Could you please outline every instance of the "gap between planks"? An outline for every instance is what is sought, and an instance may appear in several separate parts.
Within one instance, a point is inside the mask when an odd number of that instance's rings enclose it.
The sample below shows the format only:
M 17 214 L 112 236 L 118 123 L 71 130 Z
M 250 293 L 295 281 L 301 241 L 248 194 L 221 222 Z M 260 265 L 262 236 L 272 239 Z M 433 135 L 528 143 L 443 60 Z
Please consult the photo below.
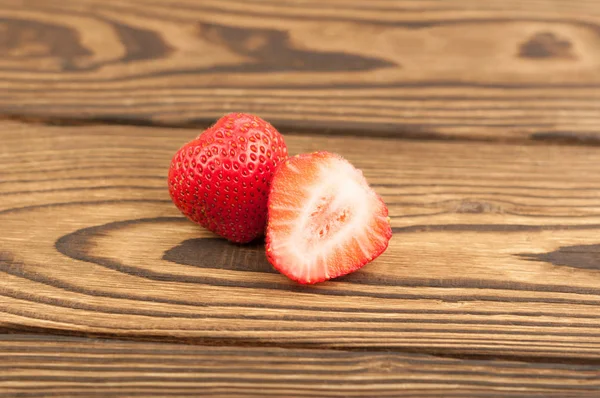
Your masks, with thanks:
M 600 146 L 600 136 L 593 133 L 588 134 L 569 132 L 542 132 L 533 134 L 527 137 L 450 135 L 431 131 L 423 131 L 421 127 L 415 126 L 413 130 L 409 127 L 396 125 L 377 125 L 348 122 L 320 122 L 312 123 L 308 121 L 291 123 L 290 121 L 271 119 L 267 120 L 283 135 L 323 136 L 328 135 L 340 137 L 355 137 L 369 139 L 392 139 L 418 141 L 444 141 L 494 143 L 529 145 L 555 145 Z M 200 129 L 204 130 L 216 122 L 218 118 L 205 118 L 182 122 L 162 122 L 149 119 L 130 117 L 81 118 L 53 116 L 9 114 L 0 114 L 0 122 L 5 121 L 44 126 L 81 127 L 82 126 L 126 126 L 156 128 L 185 129 Z
M 457 360 L 491 362 L 500 361 L 541 364 L 587 366 L 600 366 L 600 358 L 566 358 L 535 356 L 497 355 L 454 352 L 432 349 L 401 347 L 362 346 L 358 347 L 334 347 L 326 345 L 307 344 L 258 341 L 226 338 L 228 339 L 163 337 L 141 336 L 118 336 L 108 333 L 90 333 L 47 328 L 25 327 L 16 324 L 14 329 L 6 325 L 0 328 L 0 342 L 22 339 L 28 341 L 84 342 L 95 341 L 103 341 L 107 343 L 140 344 L 150 344 L 187 346 L 201 348 L 214 348 L 265 349 L 299 350 L 310 352 L 314 352 L 381 353 L 388 353 L 394 355 L 406 355 L 425 356 Z

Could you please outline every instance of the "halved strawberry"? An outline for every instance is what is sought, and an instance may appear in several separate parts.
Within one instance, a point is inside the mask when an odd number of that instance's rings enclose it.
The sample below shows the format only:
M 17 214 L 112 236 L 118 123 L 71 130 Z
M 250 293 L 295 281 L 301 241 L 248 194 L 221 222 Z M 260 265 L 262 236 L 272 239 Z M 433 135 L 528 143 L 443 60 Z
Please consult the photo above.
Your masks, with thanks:
M 311 284 L 348 274 L 362 267 L 385 251 L 392 234 L 387 208 L 382 200 L 369 186 L 362 174 L 347 161 L 338 155 L 326 152 L 316 152 L 290 158 L 279 166 L 274 175 L 268 202 L 268 221 L 266 238 L 267 256 L 273 266 L 288 277 L 301 283 Z

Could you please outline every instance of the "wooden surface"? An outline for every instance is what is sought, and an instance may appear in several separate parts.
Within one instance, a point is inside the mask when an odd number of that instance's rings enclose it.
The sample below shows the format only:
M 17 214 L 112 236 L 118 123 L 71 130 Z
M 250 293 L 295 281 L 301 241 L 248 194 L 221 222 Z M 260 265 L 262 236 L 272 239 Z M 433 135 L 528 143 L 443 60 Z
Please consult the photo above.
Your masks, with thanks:
M 359 167 L 388 204 L 395 234 L 385 255 L 351 276 L 315 286 L 299 286 L 272 270 L 260 245 L 232 246 L 185 220 L 170 202 L 164 175 L 172 154 L 181 143 L 197 135 L 194 130 L 112 126 L 54 127 L 8 122 L 0 126 L 2 176 L 0 218 L 2 236 L 0 292 L 1 326 L 8 332 L 21 332 L 166 341 L 209 346 L 224 346 L 383 350 L 465 358 L 600 366 L 600 265 L 598 261 L 600 222 L 600 172 L 597 147 L 529 145 L 465 142 L 425 142 L 389 139 L 286 135 L 291 154 L 321 149 L 338 151 Z
M 447 358 L 424 355 L 390 352 L 287 349 L 272 347 L 255 348 L 190 346 L 68 338 L 56 338 L 17 335 L 0 337 L 0 354 L 5 360 L 0 366 L 0 397 L 59 397 L 86 394 L 105 397 L 124 396 L 189 396 L 330 397 L 341 396 L 352 397 L 377 396 L 429 397 L 436 396 L 455 397 L 466 396 L 519 397 L 526 395 L 542 397 L 596 396 L 600 385 L 597 366 L 513 362 Z
M 0 110 L 6 114 L 32 117 L 168 125 L 205 125 L 229 110 L 256 112 L 282 127 L 301 126 L 310 131 L 327 129 L 331 134 L 352 131 L 363 134 L 420 137 L 467 137 L 479 139 L 600 141 L 598 126 L 600 111 L 600 8 L 597 0 L 329 0 L 324 4 L 315 0 L 166 0 L 1 0 L 0 11 Z
M 596 1 L 529 0 L 363 1 L 181 0 L 166 2 L 147 0 L 0 0 L 0 359 L 0 396 L 359 396 L 598 396 L 600 367 L 600 4 Z M 254 112 L 270 120 L 284 134 L 291 154 L 320 150 L 336 151 L 358 166 L 389 207 L 394 235 L 387 253 L 355 274 L 315 286 L 299 286 L 271 269 L 260 244 L 233 246 L 185 220 L 171 203 L 166 184 L 167 168 L 174 151 L 220 115 L 232 110 Z

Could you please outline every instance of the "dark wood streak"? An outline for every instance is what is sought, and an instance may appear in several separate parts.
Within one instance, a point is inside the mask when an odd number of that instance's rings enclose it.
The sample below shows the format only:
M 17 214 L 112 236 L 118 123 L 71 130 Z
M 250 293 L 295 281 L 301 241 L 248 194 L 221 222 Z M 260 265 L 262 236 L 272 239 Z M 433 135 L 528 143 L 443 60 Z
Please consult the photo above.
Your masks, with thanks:
M 160 34 L 157 32 L 146 29 L 136 28 L 111 20 L 110 23 L 116 30 L 120 38 L 121 43 L 125 46 L 126 50 L 124 57 L 113 63 L 123 63 L 166 58 L 173 52 L 173 49 L 165 43 Z M 108 21 L 108 20 L 101 18 L 99 19 Z
M 435 132 L 435 127 L 458 127 L 466 124 L 457 124 L 431 125 L 408 123 L 386 123 L 346 122 L 341 121 L 334 124 L 321 120 L 303 121 L 299 120 L 292 123 L 288 120 L 272 116 L 269 121 L 282 133 L 286 135 L 331 135 L 353 137 L 392 138 L 422 141 L 449 141 L 492 142 L 499 141 L 494 137 L 475 137 Z M 215 118 L 189 118 L 180 121 L 166 122 L 151 120 L 147 114 L 112 114 L 99 117 L 91 117 L 84 115 L 79 117 L 71 116 L 37 116 L 13 114 L 4 116 L 0 115 L 0 120 L 4 119 L 50 126 L 63 126 L 67 127 L 104 125 L 119 126 L 130 126 L 181 129 L 205 129 L 214 123 Z M 592 131 L 588 133 L 566 132 L 540 132 L 529 135 L 527 139 L 513 138 L 506 138 L 501 141 L 507 143 L 518 143 L 524 145 L 544 145 L 554 143 L 573 145 L 600 145 L 600 137 Z
M 552 32 L 540 32 L 531 37 L 531 39 L 523 44 L 520 49 L 519 56 L 523 58 L 538 59 L 556 58 L 571 59 L 575 58 L 572 52 L 572 45 L 570 41 L 560 38 Z
M 535 254 L 522 254 L 521 257 L 534 261 L 546 262 L 558 266 L 563 266 L 581 269 L 596 270 L 600 270 L 600 244 L 594 245 L 582 245 L 564 246 L 552 252 Z
M 15 261 L 12 254 L 7 252 L 0 252 L 0 271 L 5 273 L 49 286 L 57 287 L 67 291 L 84 294 L 89 296 L 131 300 L 138 301 L 150 301 L 167 304 L 194 306 L 207 306 L 203 302 L 180 299 L 163 299 L 146 295 L 124 294 L 76 285 L 60 279 L 49 277 L 36 273 L 28 272 L 23 264 Z M 373 297 L 413 300 L 419 300 L 428 299 L 449 302 L 465 302 L 472 301 L 495 302 L 533 303 L 556 304 L 566 304 L 596 307 L 600 305 L 600 300 L 584 300 L 560 298 L 538 298 L 513 296 L 502 298 L 493 295 L 473 294 L 463 296 L 444 293 L 436 294 L 406 294 L 385 295 L 381 294 Z M 270 308 L 290 310 L 297 310 L 348 312 L 361 313 L 363 309 L 350 307 L 346 308 L 338 307 L 332 308 L 320 306 L 290 305 L 279 305 L 275 303 L 269 303 L 264 305 L 254 304 L 249 306 L 242 303 L 231 304 L 226 302 L 218 302 L 213 305 L 220 307 L 261 308 Z M 492 316 L 496 315 L 517 316 L 550 316 L 561 317 L 562 313 L 542 312 L 523 312 L 481 311 L 461 311 L 457 312 L 438 310 L 402 310 L 396 309 L 396 313 L 417 314 L 455 314 Z M 584 314 L 570 314 L 571 317 L 586 319 L 598 319 L 598 317 Z M 388 313 L 389 309 L 369 309 L 369 312 L 378 313 Z M 349 291 L 348 294 L 363 296 L 370 296 Z M 327 290 L 321 289 L 320 294 L 328 294 Z M 338 292 L 337 295 L 343 295 Z
M 294 10 L 301 11 L 316 8 L 323 11 L 333 12 L 348 11 L 356 11 L 361 13 L 367 10 L 371 11 L 375 10 L 381 12 L 397 13 L 400 12 L 426 12 L 428 11 L 427 7 L 399 7 L 397 3 L 394 7 L 384 7 L 379 4 L 374 8 L 372 4 L 362 3 L 355 4 L 350 2 L 335 4 L 324 3 L 317 0 L 309 1 L 304 1 L 301 3 L 283 3 L 276 0 L 261 0 L 260 5 L 266 4 L 290 10 Z M 452 6 L 440 6 L 435 8 L 438 11 L 453 11 Z M 238 1 L 223 0 L 220 4 L 236 4 Z
M 80 44 L 77 31 L 64 26 L 36 21 L 21 19 L 0 18 L 0 27 L 4 27 L 0 36 L 0 53 L 1 57 L 42 59 L 49 57 L 60 60 L 60 68 L 65 71 L 77 69 L 77 60 L 91 56 L 92 52 Z M 29 49 L 23 53 L 22 48 Z M 18 55 L 14 55 L 18 51 Z
M 457 213 L 473 214 L 492 213 L 500 213 L 503 211 L 501 207 L 494 203 L 487 202 L 479 200 L 462 200 L 456 203 L 456 208 L 453 210 Z
M 128 274 L 153 280 L 208 284 L 218 286 L 231 286 L 273 289 L 282 289 L 315 294 L 336 295 L 353 295 L 369 297 L 392 298 L 408 297 L 404 294 L 386 293 L 374 293 L 351 290 L 342 291 L 326 289 L 327 283 L 318 287 L 292 285 L 281 283 L 251 281 L 242 283 L 226 278 L 182 276 L 164 272 L 151 271 L 137 266 L 127 265 L 112 259 L 95 256 L 89 253 L 92 238 L 127 225 L 161 222 L 189 222 L 184 218 L 151 218 L 117 222 L 81 229 L 58 239 L 55 244 L 56 250 L 66 256 L 78 260 L 92 263 Z M 435 279 L 407 278 L 398 279 L 385 275 L 372 274 L 364 269 L 329 283 L 333 284 L 343 282 L 376 286 L 434 287 L 439 288 L 466 288 L 550 292 L 600 295 L 600 289 L 590 288 L 581 288 L 565 285 L 551 285 L 517 282 L 508 283 L 491 280 L 469 278 Z M 393 228 L 394 233 L 445 231 L 469 231 L 494 232 L 575 229 L 579 230 L 600 229 L 600 225 L 578 225 L 574 226 L 562 225 L 550 226 L 496 225 L 458 225 L 418 226 L 403 228 Z M 199 265 L 205 259 L 198 259 L 198 255 L 191 250 L 176 249 L 179 263 Z M 227 244 L 228 252 L 235 250 L 237 246 Z M 190 254 L 190 258 L 182 259 L 183 253 Z M 173 252 L 165 254 L 172 258 Z M 443 296 L 445 301 L 449 296 Z
M 84 47 L 80 42 L 79 36 L 76 30 L 59 25 L 50 24 L 32 20 L 10 19 L 4 18 L 0 20 L 0 26 L 5 24 L 8 34 L 0 38 L 0 53 L 6 56 L 15 57 L 14 51 L 26 48 L 28 44 L 33 45 L 32 53 L 21 55 L 21 57 L 36 58 L 44 57 L 60 60 L 61 70 L 65 72 L 84 72 L 96 70 L 110 64 L 123 63 L 165 58 L 173 51 L 163 40 L 158 33 L 147 29 L 135 28 L 96 15 L 97 19 L 109 24 L 114 28 L 126 50 L 125 55 L 119 59 L 98 63 L 90 63 L 85 59 L 93 55 L 92 51 Z M 38 47 L 41 43 L 43 50 Z
M 336 71 L 366 71 L 389 67 L 400 67 L 391 61 L 352 54 L 336 52 L 324 52 L 300 50 L 293 48 L 287 32 L 270 29 L 248 28 L 242 28 L 212 23 L 199 23 L 198 28 L 198 34 L 210 42 L 222 45 L 240 55 L 252 58 L 253 62 L 237 64 L 229 66 L 217 66 L 202 70 L 194 69 L 192 73 L 210 72 L 227 73 L 237 72 L 246 73 L 255 73 L 285 71 L 335 72 Z M 180 70 L 176 73 L 184 72 Z
M 406 123 L 380 123 L 376 124 L 360 122 L 340 122 L 333 125 L 329 122 L 317 120 L 307 121 L 300 120 L 292 122 L 277 117 L 273 117 L 268 119 L 282 134 L 291 135 L 320 135 L 324 134 L 355 137 L 362 137 L 367 136 L 375 138 L 386 138 L 391 137 L 418 140 L 433 140 L 462 141 L 466 138 L 433 132 L 430 126 Z M 52 126 L 121 125 L 144 127 L 186 129 L 194 128 L 205 129 L 214 123 L 215 118 L 189 118 L 185 120 L 174 122 L 163 122 L 152 120 L 146 114 L 112 114 L 99 117 L 77 116 L 39 116 L 21 115 L 13 113 L 6 119 Z M 495 140 L 492 138 L 479 137 L 481 138 L 467 138 L 471 141 L 487 142 Z M 526 144 L 532 141 L 525 141 Z M 548 141 L 539 141 L 543 143 Z
M 538 132 L 530 135 L 530 140 L 544 142 L 542 141 L 566 144 L 591 145 L 600 145 L 600 136 L 595 132 L 591 131 L 586 133 L 580 132 L 556 131 L 551 132 Z

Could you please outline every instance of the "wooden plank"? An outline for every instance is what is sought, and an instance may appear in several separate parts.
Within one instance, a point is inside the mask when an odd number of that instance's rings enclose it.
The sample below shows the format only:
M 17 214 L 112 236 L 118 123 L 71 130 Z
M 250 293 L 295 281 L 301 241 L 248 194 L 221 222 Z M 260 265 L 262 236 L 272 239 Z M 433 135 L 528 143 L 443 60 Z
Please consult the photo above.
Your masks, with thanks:
M 202 125 L 229 111 L 251 111 L 269 119 L 285 131 L 302 126 L 314 132 L 328 128 L 328 133 L 510 140 L 570 140 L 600 143 L 599 117 L 600 105 L 600 2 L 591 0 L 508 0 L 389 1 L 335 0 L 324 4 L 314 1 L 179 0 L 166 2 L 154 0 L 64 0 L 7 0 L 0 2 L 0 114 L 30 117 L 94 120 L 147 124 Z
M 299 286 L 271 269 L 261 245 L 237 246 L 228 244 L 184 219 L 169 201 L 165 178 L 171 156 L 182 143 L 198 134 L 195 130 L 105 126 L 49 127 L 4 122 L 0 130 L 0 312 L 0 327 L 29 331 L 211 343 L 305 347 L 377 347 L 449 355 L 469 355 L 542 360 L 598 360 L 600 353 L 600 260 L 600 172 L 598 147 L 407 141 L 381 139 L 286 136 L 291 155 L 320 149 L 339 152 L 361 169 L 389 206 L 394 235 L 387 253 L 352 276 L 314 286 Z
M 347 351 L 238 347 L 213 347 L 150 343 L 18 335 L 0 335 L 0 355 L 4 360 L 0 365 L 0 397 L 101 396 L 219 396 L 352 397 L 356 396 L 419 397 L 459 396 L 464 397 L 504 397 L 541 396 L 546 397 L 597 396 L 600 386 L 598 365 L 585 365 L 472 360 L 387 352 L 351 352 Z

